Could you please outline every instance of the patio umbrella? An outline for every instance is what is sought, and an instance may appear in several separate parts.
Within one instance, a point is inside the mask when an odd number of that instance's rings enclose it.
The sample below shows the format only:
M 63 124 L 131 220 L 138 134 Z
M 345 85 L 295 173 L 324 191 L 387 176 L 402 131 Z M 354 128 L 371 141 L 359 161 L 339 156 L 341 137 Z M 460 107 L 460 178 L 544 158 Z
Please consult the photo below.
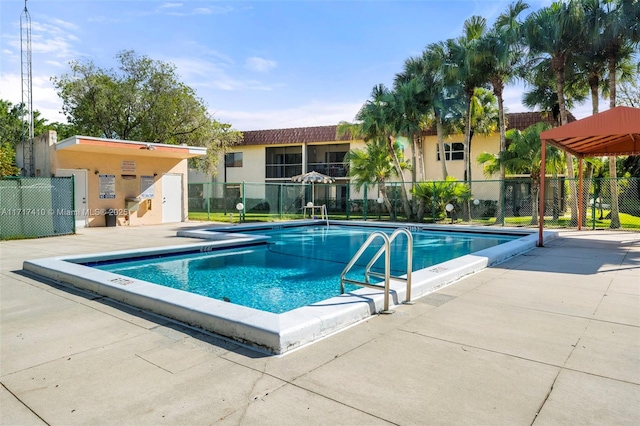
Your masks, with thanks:
M 333 177 L 325 175 L 315 171 L 312 171 L 307 173 L 295 176 L 290 179 L 294 182 L 303 183 L 312 183 L 312 203 L 314 203 L 314 189 L 313 185 L 316 183 L 332 183 L 336 181 Z

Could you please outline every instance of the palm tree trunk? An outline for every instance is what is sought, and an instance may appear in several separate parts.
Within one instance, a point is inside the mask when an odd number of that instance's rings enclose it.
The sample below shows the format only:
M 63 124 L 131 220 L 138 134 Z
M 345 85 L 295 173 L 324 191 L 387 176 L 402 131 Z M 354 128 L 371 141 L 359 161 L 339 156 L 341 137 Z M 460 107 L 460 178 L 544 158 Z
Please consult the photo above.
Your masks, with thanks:
M 379 182 L 378 183 L 378 187 L 382 196 L 384 205 L 389 213 L 391 222 L 392 221 L 396 221 L 396 217 L 395 210 L 394 210 L 388 197 L 385 181 L 381 181 Z
M 417 140 L 417 150 L 418 150 L 417 154 L 417 159 L 420 168 L 418 178 L 419 181 L 424 181 L 425 177 L 425 168 L 423 150 L 423 145 L 422 136 L 418 133 Z
M 396 154 L 393 148 L 393 142 L 391 137 L 387 137 L 387 144 L 388 148 L 393 160 L 395 169 L 397 174 L 401 181 L 401 189 L 400 193 L 401 199 L 406 216 L 407 220 L 411 220 L 413 216 L 411 207 L 408 196 L 404 177 L 403 172 Z
M 442 173 L 442 180 L 445 181 L 448 175 L 446 161 L 446 154 L 444 148 L 444 132 L 442 119 L 440 115 L 436 114 L 436 129 L 438 141 L 439 150 L 440 154 L 440 158 Z
M 562 126 L 568 124 L 568 119 L 565 102 L 564 91 L 564 75 L 566 58 L 562 57 L 552 57 L 552 65 L 556 78 L 558 101 L 560 112 L 561 122 Z M 577 186 L 575 180 L 575 175 L 573 165 L 573 157 L 570 153 L 565 153 L 567 169 L 567 173 L 569 180 L 571 208 L 571 223 L 577 224 L 578 218 L 578 213 Z
M 495 78 L 492 83 L 497 100 L 499 112 L 499 118 L 500 141 L 499 152 L 502 153 L 506 150 L 506 125 L 503 100 L 503 89 L 504 85 L 501 78 Z M 506 172 L 504 162 L 500 161 L 500 172 L 499 176 L 500 182 L 499 195 L 496 213 L 496 224 L 503 224 L 504 220 L 503 214 L 504 194 Z
M 413 182 L 417 182 L 417 171 L 418 167 L 417 166 L 417 146 L 416 139 L 412 133 L 410 136 L 411 143 L 412 157 L 411 162 L 412 160 L 411 177 Z
M 469 93 L 467 93 L 466 106 L 465 139 L 464 150 L 465 172 L 465 181 L 471 190 L 472 181 L 471 170 L 471 130 L 471 99 L 473 95 L 473 90 Z M 470 220 L 471 203 L 470 199 L 463 203 L 463 215 L 465 222 Z

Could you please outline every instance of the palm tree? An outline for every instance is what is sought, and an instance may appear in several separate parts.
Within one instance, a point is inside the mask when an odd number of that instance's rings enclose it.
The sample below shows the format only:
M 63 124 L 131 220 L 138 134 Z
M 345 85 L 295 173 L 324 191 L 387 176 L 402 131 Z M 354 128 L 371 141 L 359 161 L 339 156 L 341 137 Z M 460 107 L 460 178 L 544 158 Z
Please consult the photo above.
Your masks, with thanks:
M 422 125 L 424 122 L 424 117 L 428 110 L 429 105 L 423 95 L 425 86 L 420 75 L 416 75 L 415 77 L 407 81 L 400 82 L 396 81 L 392 95 L 392 101 L 390 105 L 392 113 L 395 118 L 395 131 L 397 135 L 404 135 L 410 139 L 412 147 L 412 181 L 416 182 L 424 179 L 424 165 L 422 139 Z M 417 176 L 418 169 L 420 174 Z
M 396 174 L 392 159 L 389 155 L 385 140 L 375 140 L 367 143 L 365 149 L 353 149 L 347 152 L 344 158 L 344 162 L 348 169 L 348 175 L 352 178 L 358 192 L 363 185 L 372 184 L 377 184 L 378 188 L 383 199 L 383 202 L 390 215 L 391 220 L 396 220 L 395 210 L 388 199 L 386 183 L 390 177 Z M 402 153 L 398 144 L 394 144 L 394 148 L 399 159 L 402 159 Z M 407 164 L 401 161 L 401 167 Z
M 412 211 L 407 192 L 406 184 L 403 173 L 403 168 L 394 148 L 394 139 L 396 135 L 396 119 L 389 104 L 393 101 L 391 92 L 382 84 L 374 87 L 371 94 L 371 99 L 365 103 L 356 116 L 356 120 L 362 123 L 362 132 L 365 142 L 376 140 L 385 140 L 388 152 L 392 159 L 397 176 L 401 179 L 401 188 L 400 195 L 402 203 L 407 219 L 411 220 L 412 216 Z
M 579 51 L 582 34 L 581 10 L 575 0 L 570 0 L 566 2 L 556 2 L 529 15 L 525 21 L 523 27 L 526 40 L 531 55 L 541 60 L 548 58 L 555 77 L 556 89 L 561 125 L 569 123 L 565 101 L 565 74 L 568 62 L 574 51 Z M 572 208 L 571 209 L 572 221 L 577 224 L 577 201 L 572 156 L 566 153 L 567 172 L 570 178 Z
M 471 100 L 477 87 L 484 86 L 488 81 L 488 72 L 483 66 L 487 53 L 482 50 L 482 38 L 486 31 L 486 19 L 479 16 L 473 16 L 464 22 L 464 28 L 463 35 L 455 40 L 451 39 L 447 41 L 449 55 L 445 70 L 446 75 L 456 81 L 460 86 L 464 94 L 465 108 L 465 141 L 464 150 L 465 172 L 465 181 L 469 182 L 472 180 L 470 155 L 471 151 L 470 141 L 471 123 Z
M 478 156 L 477 161 L 485 166 L 483 170 L 486 176 L 491 176 L 499 172 L 502 166 L 507 172 L 513 174 L 529 174 L 531 178 L 531 190 L 532 212 L 531 225 L 538 225 L 538 206 L 541 170 L 541 146 L 540 133 L 550 127 L 547 123 L 541 122 L 528 127 L 523 132 L 513 128 L 506 132 L 507 139 L 511 141 L 507 150 L 496 154 L 484 152 Z M 561 163 L 560 151 L 549 145 L 546 154 L 548 169 L 552 170 Z
M 422 83 L 423 89 L 420 95 L 420 101 L 424 107 L 422 127 L 429 128 L 435 123 L 439 152 L 444 152 L 444 138 L 448 133 L 445 123 L 459 115 L 459 89 L 451 75 L 447 75 L 447 62 L 449 55 L 447 44 L 443 42 L 429 44 L 421 57 L 413 58 L 406 61 L 403 72 L 396 75 L 395 83 L 404 82 L 417 77 Z M 440 161 L 443 181 L 448 175 L 446 158 L 442 155 Z
M 608 65 L 610 108 L 614 108 L 616 104 L 616 74 L 620 63 L 631 56 L 634 47 L 640 41 L 640 33 L 638 21 L 640 17 L 640 6 L 637 1 L 627 0 L 618 0 L 604 3 L 605 10 L 603 30 L 599 36 L 603 47 L 603 53 Z M 609 159 L 609 168 L 611 191 L 611 228 L 620 228 L 617 182 L 617 174 L 615 157 Z
M 489 71 L 488 80 L 492 87 L 498 103 L 498 125 L 500 133 L 500 151 L 506 151 L 506 124 L 503 94 L 505 85 L 516 77 L 519 72 L 519 66 L 522 61 L 524 50 L 522 39 L 521 21 L 518 20 L 519 15 L 530 6 L 523 1 L 519 0 L 517 2 L 510 4 L 506 12 L 500 15 L 485 38 L 483 47 L 488 53 L 485 65 Z M 497 209 L 498 215 L 496 219 L 496 223 L 503 223 L 502 213 L 503 209 L 502 204 L 504 200 L 504 185 L 501 185 Z M 505 181 L 505 170 L 503 166 L 500 171 L 500 180 Z

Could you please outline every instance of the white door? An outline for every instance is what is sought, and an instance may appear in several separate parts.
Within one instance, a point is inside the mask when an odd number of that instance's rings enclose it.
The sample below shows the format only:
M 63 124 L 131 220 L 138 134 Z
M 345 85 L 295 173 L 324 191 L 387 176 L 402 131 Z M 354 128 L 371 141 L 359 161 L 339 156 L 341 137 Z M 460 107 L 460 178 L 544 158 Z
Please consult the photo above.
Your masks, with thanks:
M 183 220 L 182 215 L 183 206 L 182 181 L 182 175 L 178 174 L 165 174 L 162 178 L 162 222 L 165 223 L 180 222 Z
M 76 212 L 76 228 L 82 228 L 87 226 L 88 208 L 87 203 L 88 193 L 87 195 L 88 179 L 87 170 L 77 169 L 56 169 L 56 177 L 67 177 L 74 176 L 74 208 Z

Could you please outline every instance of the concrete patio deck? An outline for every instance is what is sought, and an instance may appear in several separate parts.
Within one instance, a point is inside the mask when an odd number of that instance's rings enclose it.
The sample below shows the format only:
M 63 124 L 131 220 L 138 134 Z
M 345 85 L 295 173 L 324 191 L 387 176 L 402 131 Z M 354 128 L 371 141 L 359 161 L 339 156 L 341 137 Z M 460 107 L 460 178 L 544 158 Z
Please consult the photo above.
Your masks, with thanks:
M 375 316 L 355 326 L 281 357 L 268 356 L 157 316 L 135 310 L 108 299 L 26 276 L 21 271 L 23 260 L 66 254 L 90 253 L 132 248 L 191 243 L 192 239 L 175 237 L 176 229 L 200 224 L 82 229 L 78 235 L 0 243 L 0 423 L 4 425 L 140 424 L 321 425 L 429 424 L 538 425 L 640 425 L 640 233 L 604 231 L 565 232 L 555 241 L 457 282 L 410 305 L 398 306 L 394 315 Z

